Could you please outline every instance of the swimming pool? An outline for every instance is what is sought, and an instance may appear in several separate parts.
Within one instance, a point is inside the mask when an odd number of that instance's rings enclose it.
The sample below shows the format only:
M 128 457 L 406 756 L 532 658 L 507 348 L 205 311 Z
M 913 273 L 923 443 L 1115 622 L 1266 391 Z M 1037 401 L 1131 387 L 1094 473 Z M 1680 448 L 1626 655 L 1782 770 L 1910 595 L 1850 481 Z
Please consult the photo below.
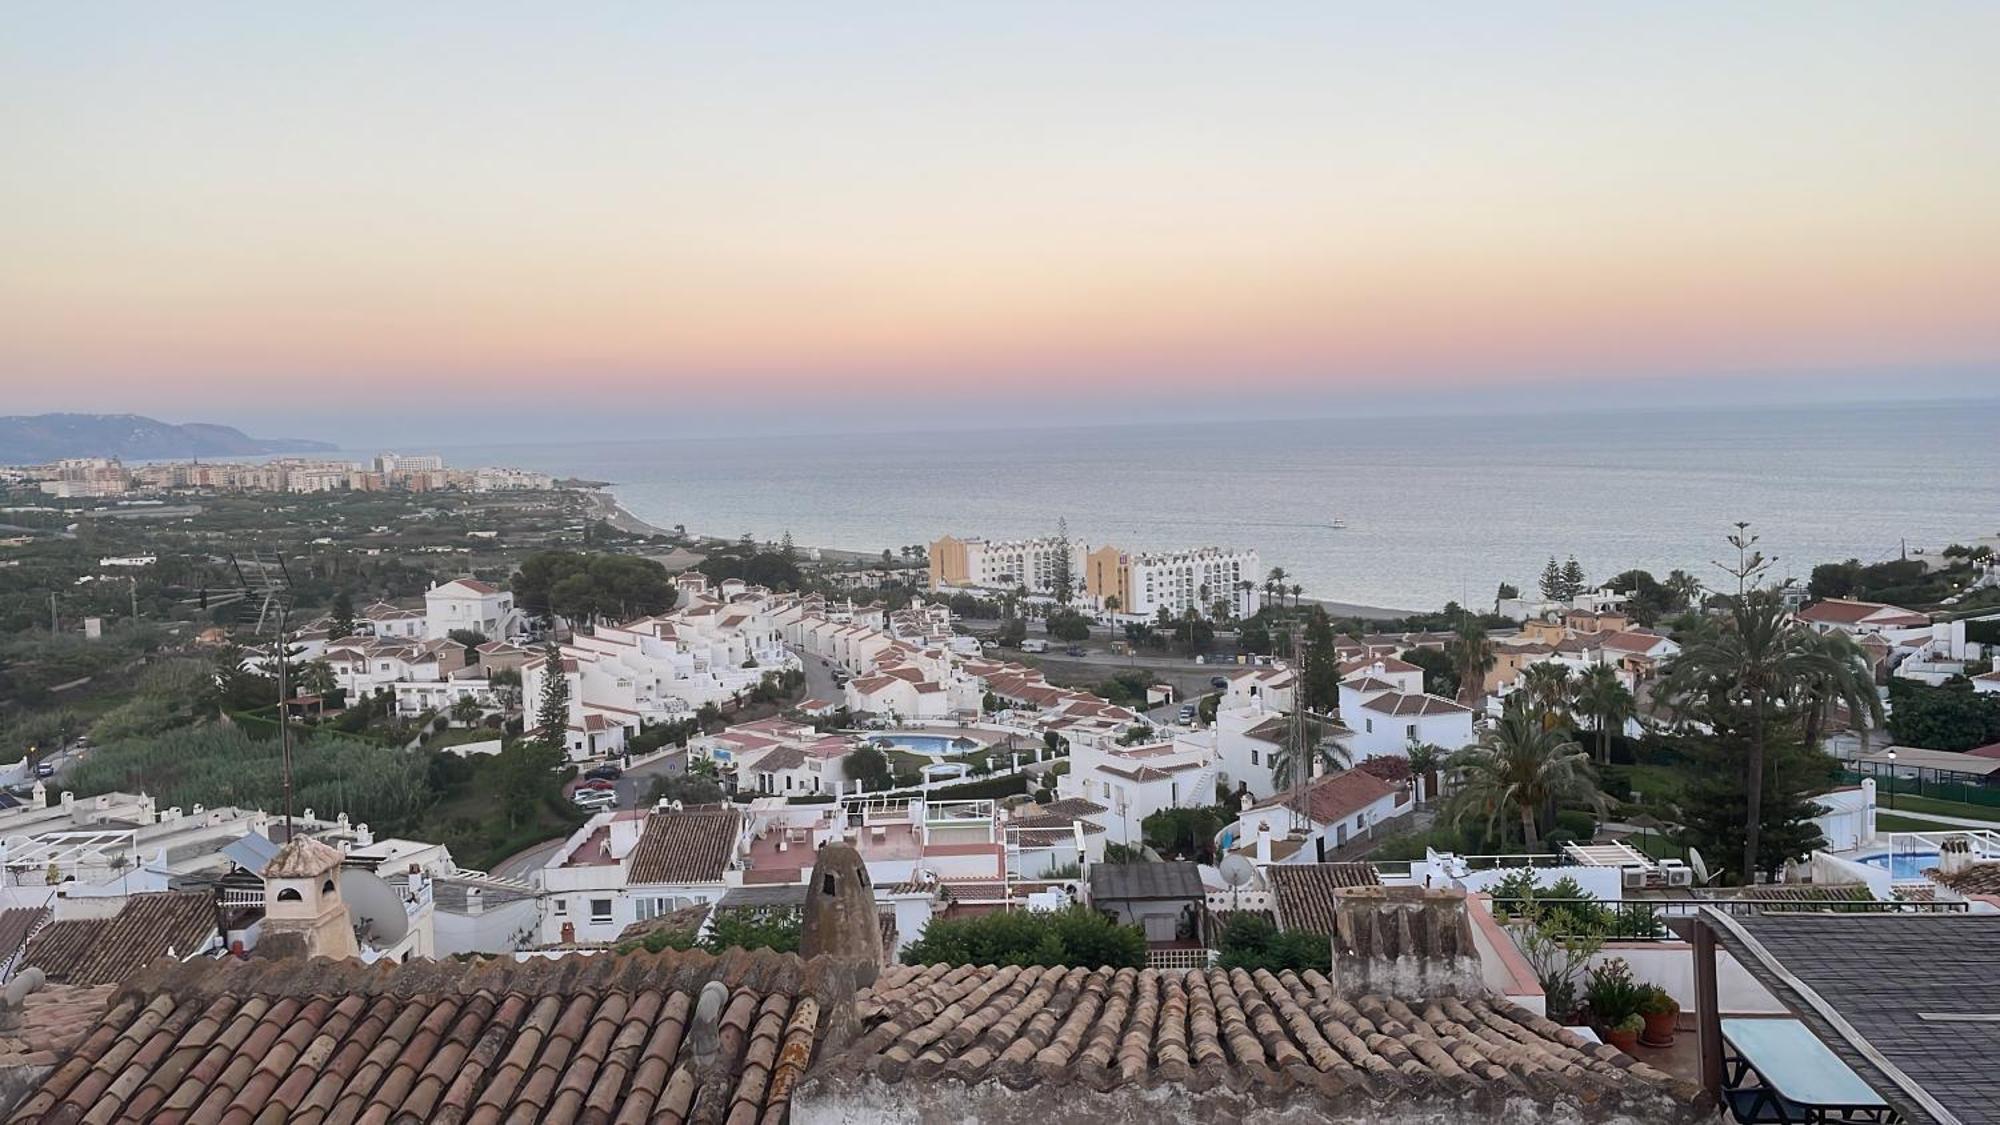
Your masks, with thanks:
M 1893 854 L 1883 853 L 1862 857 L 1859 862 L 1880 868 L 1888 868 L 1893 880 L 1913 880 L 1923 878 L 1923 870 L 1938 867 L 1940 854 L 1936 851 L 1901 851 Z
M 896 734 L 892 735 L 877 735 L 872 740 L 877 744 L 935 757 L 965 753 L 978 749 L 982 744 L 969 738 L 922 734 Z

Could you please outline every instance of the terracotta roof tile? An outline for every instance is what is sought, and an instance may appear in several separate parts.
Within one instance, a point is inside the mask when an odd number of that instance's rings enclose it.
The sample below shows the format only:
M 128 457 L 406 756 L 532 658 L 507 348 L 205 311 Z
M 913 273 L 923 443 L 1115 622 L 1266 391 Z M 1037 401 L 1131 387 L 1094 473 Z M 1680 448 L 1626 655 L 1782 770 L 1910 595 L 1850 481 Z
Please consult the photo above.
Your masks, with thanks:
M 1330 938 L 1335 933 L 1338 913 L 1337 890 L 1356 887 L 1380 885 L 1381 880 L 1374 865 L 1361 862 L 1346 863 L 1276 864 L 1264 870 L 1270 884 L 1278 920 L 1283 929 L 1319 934 Z
M 228 961 L 156 966 L 137 976 L 105 1011 L 111 988 L 98 992 L 87 1031 L 17 1108 L 11 1120 L 180 1120 L 217 1123 L 372 1121 L 679 1121 L 691 1115 L 720 1122 L 782 1122 L 797 1079 L 811 1061 L 825 1005 L 852 987 L 839 984 L 841 967 L 767 952 L 669 952 L 538 961 L 414 962 L 400 966 L 315 962 L 307 966 Z M 724 991 L 715 1058 L 706 1068 L 697 1057 L 691 1027 L 701 991 L 712 984 Z
M 821 1060 L 797 1094 L 801 1102 L 836 1104 L 871 1087 L 894 1096 L 908 1082 L 913 1100 L 938 1095 L 929 1088 L 948 1083 L 950 1093 L 938 1101 L 970 1121 L 1014 1090 L 1053 1086 L 1072 1120 L 1137 1119 L 1147 1113 L 1124 1092 L 1180 1102 L 1212 1095 L 1238 1119 L 1250 1108 L 1282 1106 L 1299 1119 L 1376 1119 L 1388 1099 L 1436 1103 L 1440 1119 L 1462 1115 L 1467 1096 L 1486 1093 L 1538 1103 L 1553 1120 L 1589 1105 L 1592 1114 L 1662 1122 L 1703 1120 L 1713 1112 L 1696 1088 L 1610 1047 L 1590 1043 L 1544 1018 L 1494 997 L 1452 996 L 1409 1002 L 1369 993 L 1347 1000 L 1324 974 L 1211 969 L 1183 971 L 939 965 L 889 968 L 856 1002 L 862 1033 L 851 1047 Z M 1190 1106 L 1189 1119 L 1222 1115 Z
M 741 814 L 733 809 L 655 812 L 648 817 L 643 834 L 631 853 L 629 875 L 631 883 L 674 883 L 719 882 L 733 854 L 741 823 Z
M 22 963 L 42 969 L 51 982 L 84 986 L 114 983 L 155 959 L 168 955 L 187 957 L 203 950 L 217 934 L 213 896 L 206 891 L 141 893 L 130 896 L 114 917 L 70 919 L 46 923 L 28 942 Z

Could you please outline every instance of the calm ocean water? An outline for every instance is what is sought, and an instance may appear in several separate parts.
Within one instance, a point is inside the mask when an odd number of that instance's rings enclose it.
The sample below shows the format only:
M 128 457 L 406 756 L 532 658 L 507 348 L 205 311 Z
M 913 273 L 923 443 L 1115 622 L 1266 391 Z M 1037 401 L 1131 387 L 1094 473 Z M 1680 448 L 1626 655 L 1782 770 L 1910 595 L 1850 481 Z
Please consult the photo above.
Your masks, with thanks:
M 1752 520 L 1782 573 L 1804 576 L 1820 560 L 1894 558 L 1901 542 L 1931 547 L 2000 531 L 2000 401 L 1932 404 L 1549 415 L 1528 417 L 1332 420 L 883 435 L 807 436 L 445 448 L 451 464 L 506 464 L 614 481 L 620 502 L 649 522 L 714 535 L 774 538 L 788 529 L 798 543 L 865 550 L 927 541 L 947 532 L 1002 537 L 1051 533 L 1062 516 L 1074 537 L 1139 549 L 1211 544 L 1256 547 L 1266 567 L 1283 566 L 1314 597 L 1391 607 L 1430 608 L 1450 599 L 1490 602 L 1501 580 L 1530 589 L 1547 557 L 1575 554 L 1593 578 L 1640 566 L 1662 574 L 1678 565 L 1712 582 L 1730 522 Z

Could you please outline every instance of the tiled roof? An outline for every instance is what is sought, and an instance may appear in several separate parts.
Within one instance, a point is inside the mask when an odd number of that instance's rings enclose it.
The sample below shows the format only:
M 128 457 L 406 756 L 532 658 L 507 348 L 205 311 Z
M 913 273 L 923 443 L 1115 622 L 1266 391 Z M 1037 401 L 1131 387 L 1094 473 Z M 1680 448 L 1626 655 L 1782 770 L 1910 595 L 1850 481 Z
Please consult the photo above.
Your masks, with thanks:
M 1924 872 L 1933 881 L 1966 895 L 2000 895 L 2000 862 L 1976 862 L 1950 875 L 1946 875 L 1935 868 Z
M 1396 793 L 1399 787 L 1360 766 L 1316 779 L 1302 794 L 1281 794 L 1257 806 L 1253 811 L 1289 807 L 1299 808 L 1316 825 L 1329 825 L 1357 814 L 1372 804 Z
M 372 1121 L 533 1122 L 687 1121 L 782 1122 L 794 1082 L 810 1062 L 823 1008 L 848 989 L 830 986 L 841 966 L 770 953 L 668 952 L 539 960 L 419 961 L 397 966 L 326 962 L 225 962 L 157 967 L 136 978 L 74 1052 L 21 1103 L 12 1120 L 172 1120 L 207 1123 Z M 701 1034 L 700 997 L 705 988 L 722 993 L 713 1039 Z
M 1858 624 L 1881 615 L 1880 624 L 1905 624 L 1920 625 L 1929 623 L 1929 617 L 1903 608 L 1886 604 L 1844 599 L 1825 599 L 1799 611 L 1798 618 L 1805 621 L 1833 624 Z
M 824 1057 L 798 1089 L 800 1104 L 851 1105 L 869 1087 L 936 1107 L 955 1119 L 976 1120 L 1030 1088 L 1058 1088 L 1057 1102 L 1073 1120 L 1240 1119 L 1250 1110 L 1286 1110 L 1285 1120 L 1376 1120 L 1389 1099 L 1436 1104 L 1440 1120 L 1471 1114 L 1467 1096 L 1486 1094 L 1541 1104 L 1551 1119 L 1593 1117 L 1678 1123 L 1713 1114 L 1696 1087 L 1504 1001 L 1474 996 L 1410 1003 L 1369 993 L 1346 1001 L 1324 974 L 1211 969 L 1179 970 L 938 966 L 889 968 L 856 1002 L 863 1034 L 850 1048 Z
M 1451 700 L 1428 694 L 1400 694 L 1391 692 L 1366 700 L 1361 704 L 1362 708 L 1397 716 L 1437 714 L 1470 713 L 1470 709 Z
M 81 986 L 116 983 L 145 964 L 163 956 L 187 957 L 202 950 L 216 934 L 217 920 L 213 896 L 206 891 L 142 893 L 131 895 L 115 916 L 54 921 L 43 926 L 29 942 L 22 963 L 42 969 L 51 982 Z
M 10 957 L 20 948 L 47 911 L 45 907 L 21 907 L 0 911 L 0 962 Z
M 1092 901 L 1109 900 L 1203 898 L 1205 893 L 1197 865 L 1191 862 L 1141 862 L 1120 864 L 1100 863 L 1090 865 L 1089 884 Z
M 8 1014 L 0 1028 L 0 1075 L 19 1067 L 49 1067 L 60 1061 L 98 1021 L 118 988 L 111 984 L 83 987 L 47 984 L 27 994 L 17 1010 Z
M 1337 908 L 1336 889 L 1380 885 L 1379 873 L 1371 863 L 1274 864 L 1264 870 L 1270 884 L 1277 915 L 1283 928 L 1331 937 L 1336 931 Z
M 694 810 L 652 813 L 630 857 L 629 878 L 630 883 L 687 883 L 720 881 L 733 852 L 739 831 L 740 813 L 732 810 Z

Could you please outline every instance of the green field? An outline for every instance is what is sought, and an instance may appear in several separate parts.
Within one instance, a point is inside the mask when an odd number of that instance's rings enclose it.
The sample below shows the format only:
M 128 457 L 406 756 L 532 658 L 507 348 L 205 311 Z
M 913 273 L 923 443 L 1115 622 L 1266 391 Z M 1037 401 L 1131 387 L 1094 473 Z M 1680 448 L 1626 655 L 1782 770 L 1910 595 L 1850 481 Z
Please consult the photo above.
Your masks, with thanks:
M 1928 832 L 1951 831 L 1951 826 L 1936 822 L 1897 815 L 1885 812 L 1878 812 L 1876 822 L 1878 831 L 1901 832 Z
M 1906 794 L 1879 793 L 1878 798 L 1879 807 L 1889 812 L 1925 813 L 2000 823 L 2000 807 L 1968 804 Z

